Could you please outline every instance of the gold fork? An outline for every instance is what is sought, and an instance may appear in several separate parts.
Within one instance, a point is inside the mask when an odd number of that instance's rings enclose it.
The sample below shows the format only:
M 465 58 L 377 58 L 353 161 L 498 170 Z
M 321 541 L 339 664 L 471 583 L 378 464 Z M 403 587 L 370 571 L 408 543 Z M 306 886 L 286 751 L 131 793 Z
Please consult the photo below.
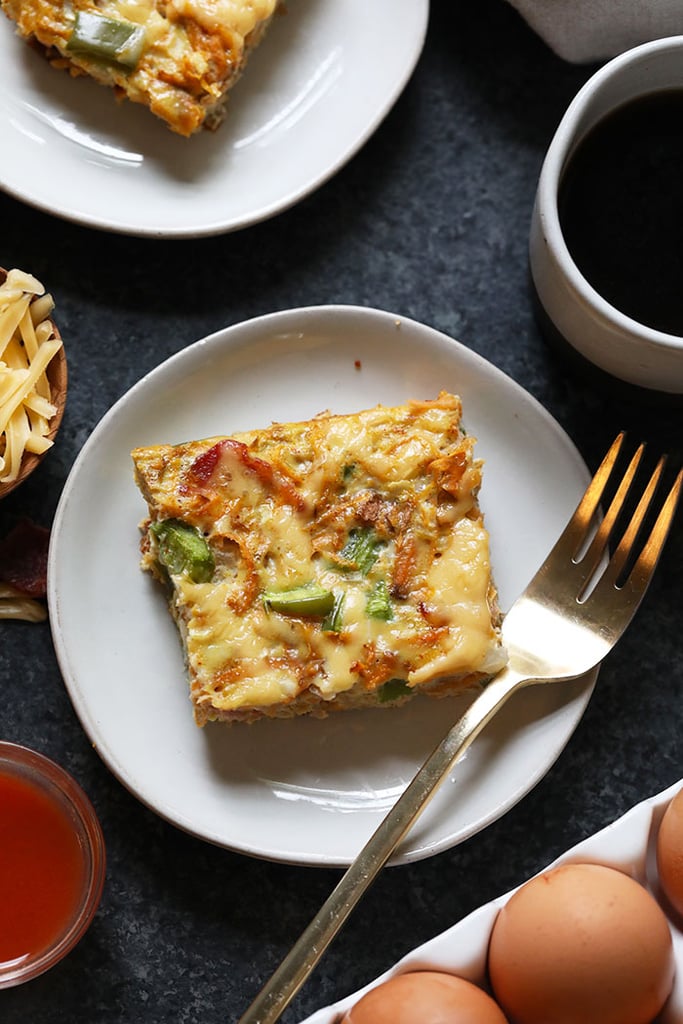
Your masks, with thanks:
M 242 1017 L 239 1024 L 274 1024 L 291 1001 L 362 896 L 411 827 L 445 775 L 508 698 L 523 686 L 578 678 L 600 663 L 624 633 L 648 588 L 672 522 L 682 486 L 683 470 L 679 472 L 645 541 L 640 545 L 640 535 L 646 518 L 652 515 L 654 497 L 666 460 L 662 456 L 651 475 L 621 537 L 610 556 L 608 546 L 618 528 L 645 447 L 640 445 L 631 459 L 599 524 L 599 506 L 625 440 L 623 432 L 617 437 L 592 480 L 569 523 L 539 571 L 505 616 L 502 631 L 510 662 L 484 689 L 434 750 L 341 879 L 323 906 Z

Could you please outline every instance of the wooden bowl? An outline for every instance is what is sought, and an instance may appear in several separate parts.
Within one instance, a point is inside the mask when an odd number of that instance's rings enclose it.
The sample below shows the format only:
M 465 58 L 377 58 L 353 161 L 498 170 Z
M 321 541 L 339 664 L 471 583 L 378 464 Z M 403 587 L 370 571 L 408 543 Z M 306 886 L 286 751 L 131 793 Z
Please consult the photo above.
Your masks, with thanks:
M 62 420 L 66 401 L 68 376 L 66 355 L 63 345 L 50 361 L 46 372 L 51 391 L 51 401 L 56 407 L 56 412 L 50 421 L 47 436 L 50 440 L 54 440 Z M 20 469 L 16 479 L 10 482 L 0 484 L 0 498 L 4 497 L 22 483 L 36 468 L 51 449 L 41 454 L 24 453 Z M 54 321 L 50 320 L 52 327 L 52 338 L 62 338 Z M 0 267 L 0 284 L 4 283 L 7 276 L 7 271 Z

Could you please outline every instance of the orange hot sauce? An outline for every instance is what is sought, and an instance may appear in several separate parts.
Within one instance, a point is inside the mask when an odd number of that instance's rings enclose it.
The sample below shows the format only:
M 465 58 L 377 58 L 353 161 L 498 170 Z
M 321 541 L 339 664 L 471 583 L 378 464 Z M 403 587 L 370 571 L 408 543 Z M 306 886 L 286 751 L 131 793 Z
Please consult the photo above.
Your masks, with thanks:
M 0 771 L 0 965 L 41 952 L 68 926 L 81 897 L 83 886 L 83 855 L 76 830 L 66 810 L 37 785 L 22 777 Z

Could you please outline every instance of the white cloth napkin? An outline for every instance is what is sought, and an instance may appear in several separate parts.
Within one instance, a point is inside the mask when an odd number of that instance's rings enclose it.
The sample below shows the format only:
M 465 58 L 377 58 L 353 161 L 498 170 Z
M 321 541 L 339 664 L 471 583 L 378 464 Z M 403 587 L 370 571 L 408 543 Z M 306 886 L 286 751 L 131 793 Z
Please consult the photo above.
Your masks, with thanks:
M 646 41 L 683 33 L 683 0 L 509 0 L 537 33 L 562 58 L 573 63 L 584 63 L 605 60 Z

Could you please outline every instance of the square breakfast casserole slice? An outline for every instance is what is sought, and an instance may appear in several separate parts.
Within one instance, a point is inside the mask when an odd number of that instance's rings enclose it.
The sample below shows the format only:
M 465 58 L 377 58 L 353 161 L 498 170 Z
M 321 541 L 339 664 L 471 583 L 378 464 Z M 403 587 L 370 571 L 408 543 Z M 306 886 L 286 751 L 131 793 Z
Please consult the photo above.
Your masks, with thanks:
M 188 443 L 137 448 L 132 454 L 136 479 L 150 513 L 142 524 L 142 567 L 164 582 L 183 643 L 196 722 L 228 721 L 310 714 L 321 716 L 338 709 L 398 705 L 419 692 L 444 697 L 487 679 L 505 664 L 486 528 L 477 501 L 482 463 L 473 457 L 474 439 L 460 430 L 461 401 L 444 392 L 437 399 L 343 415 L 324 414 L 305 422 L 272 425 L 264 429 Z
M 260 41 L 280 0 L 0 0 L 3 11 L 17 26 L 18 34 L 44 52 L 53 67 L 68 70 L 72 76 L 86 75 L 113 89 L 117 96 L 145 105 L 174 131 L 187 137 L 203 127 L 215 129 L 223 118 L 227 95 L 241 74 L 249 54 Z

